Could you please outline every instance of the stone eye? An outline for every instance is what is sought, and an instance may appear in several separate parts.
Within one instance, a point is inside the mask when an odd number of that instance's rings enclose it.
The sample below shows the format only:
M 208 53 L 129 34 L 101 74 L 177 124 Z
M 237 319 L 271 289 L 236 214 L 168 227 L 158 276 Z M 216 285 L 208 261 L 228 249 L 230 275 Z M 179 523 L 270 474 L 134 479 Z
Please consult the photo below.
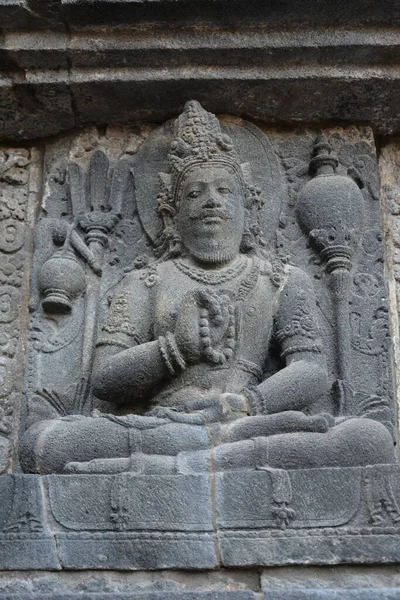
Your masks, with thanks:
M 219 187 L 218 190 L 219 194 L 224 195 L 226 195 L 230 193 L 230 189 L 227 187 Z
M 200 191 L 198 190 L 193 190 L 189 192 L 188 195 L 189 198 L 196 198 L 200 195 Z

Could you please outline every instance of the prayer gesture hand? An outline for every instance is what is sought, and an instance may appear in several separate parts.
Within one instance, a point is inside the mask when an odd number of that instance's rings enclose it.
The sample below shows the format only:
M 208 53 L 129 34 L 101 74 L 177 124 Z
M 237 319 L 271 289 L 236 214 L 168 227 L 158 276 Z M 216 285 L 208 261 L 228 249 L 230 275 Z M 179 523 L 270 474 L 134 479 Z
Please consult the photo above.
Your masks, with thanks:
M 202 361 L 212 364 L 223 364 L 232 356 L 236 341 L 236 332 L 234 308 L 228 295 L 220 295 L 208 290 L 199 290 L 186 295 L 180 309 L 175 330 L 175 338 L 180 351 L 188 362 L 194 363 Z
M 247 415 L 248 409 L 246 398 L 242 395 L 226 393 L 215 397 L 206 397 L 187 401 L 181 405 L 172 408 L 166 407 L 155 407 L 148 415 L 153 416 L 170 419 L 172 421 L 196 425 L 204 425 L 208 423 L 221 422 L 219 423 L 228 422 Z

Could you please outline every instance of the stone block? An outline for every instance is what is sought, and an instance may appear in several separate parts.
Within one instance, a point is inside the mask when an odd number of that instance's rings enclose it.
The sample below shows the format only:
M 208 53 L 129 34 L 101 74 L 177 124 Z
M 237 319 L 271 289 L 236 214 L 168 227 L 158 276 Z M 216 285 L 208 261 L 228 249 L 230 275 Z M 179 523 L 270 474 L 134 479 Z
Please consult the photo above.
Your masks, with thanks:
M 0 21 L 2 29 L 33 29 L 45 27 L 49 25 L 48 21 L 37 14 L 31 9 L 31 3 L 27 0 L 0 0 Z
M 347 589 L 345 590 L 333 589 L 297 590 L 291 590 L 269 591 L 265 591 L 265 600 L 398 600 L 400 597 L 400 588 L 388 588 L 362 589 L 361 588 L 354 590 Z
M 170 531 L 172 532 L 136 533 L 125 532 L 96 534 L 87 532 L 75 533 L 60 533 L 55 535 L 63 568 L 70 569 L 106 569 L 129 570 L 180 569 L 212 569 L 218 567 L 218 562 L 215 549 L 215 540 L 213 534 L 203 533 L 185 533 Z
M 277 527 L 281 526 L 299 529 L 306 528 L 343 526 L 355 516 L 360 506 L 361 481 L 362 469 L 323 469 L 291 471 L 272 469 L 265 471 L 238 471 L 217 474 L 218 514 L 218 522 L 222 529 Z
M 277 70 L 267 67 L 244 71 L 240 68 L 222 67 L 206 68 L 166 65 L 162 68 L 152 69 L 150 78 L 147 68 L 95 69 L 78 69 L 71 73 L 70 87 L 75 100 L 77 122 L 82 125 L 92 121 L 109 122 L 110 106 L 113 106 L 113 120 L 126 123 L 136 120 L 150 120 L 159 122 L 169 118 L 181 110 L 187 97 L 196 97 L 211 112 L 236 114 L 245 118 L 266 120 L 273 123 L 285 122 L 293 125 L 301 121 L 331 121 L 337 119 L 348 122 L 358 119 L 371 124 L 381 132 L 391 133 L 399 129 L 400 121 L 396 107 L 400 86 L 398 80 L 389 76 L 379 79 L 380 103 L 376 104 L 373 91 L 378 79 L 364 71 L 352 77 L 347 69 L 331 71 L 312 66 L 300 70 L 295 66 L 289 69 L 287 65 Z M 113 99 L 117 94 L 120 100 L 117 106 L 113 105 Z M 148 102 L 151 97 L 151 110 Z
M 74 600 L 78 598 L 81 600 L 133 600 L 134 598 L 140 600 L 255 600 L 255 595 L 250 591 L 165 591 L 161 592 L 143 591 L 144 592 L 136 591 L 132 593 L 127 592 L 97 593 L 87 593 L 83 592 L 71 593 L 52 593 L 28 594 L 22 593 L 4 594 L 0 592 L 0 600 Z
M 38 82 L 36 74 L 32 74 L 32 78 L 30 82 L 21 83 L 20 77 L 16 76 L 16 81 L 12 76 L 0 80 L 0 139 L 31 139 L 37 137 L 41 131 L 44 136 L 50 136 L 62 130 L 72 128 L 75 122 L 72 107 L 72 100 L 65 76 L 63 81 L 59 83 L 55 82 L 50 73 L 50 79 Z
M 64 528 L 77 531 L 143 530 L 172 531 L 213 531 L 210 488 L 208 475 L 162 476 L 143 476 L 127 473 L 115 476 L 97 475 L 61 475 L 48 476 L 50 506 L 54 519 Z
M 44 514 L 42 484 L 40 476 L 30 476 L 10 475 L 0 477 L 0 481 L 2 502 L 0 514 L 3 522 L 0 535 L 0 562 L 3 569 L 60 569 L 54 537 L 48 529 Z
M 317 5 L 310 0 L 304 1 L 285 0 L 279 3 L 267 4 L 262 0 L 253 0 L 251 7 L 243 0 L 232 2 L 228 0 L 184 0 L 157 0 L 152 2 L 125 0 L 98 0 L 94 2 L 87 0 L 62 0 L 63 17 L 72 25 L 113 25 L 129 23 L 160 22 L 165 24 L 173 22 L 202 24 L 216 23 L 231 26 L 241 23 L 252 25 L 258 25 L 264 21 L 280 27 L 303 24 L 308 25 L 321 25 L 354 24 L 367 23 L 371 25 L 385 23 L 396 24 L 400 19 L 398 5 L 392 0 L 387 0 L 378 6 L 371 0 L 360 0 L 350 3 L 341 0 L 338 5 L 333 6 L 328 0 L 322 0 Z
M 55 521 L 64 528 L 77 531 L 74 533 L 55 533 L 62 563 L 65 568 L 111 568 L 128 570 L 174 568 L 214 568 L 217 564 L 211 509 L 211 499 L 208 475 L 168 476 L 142 476 L 128 473 L 115 476 L 91 475 L 48 476 L 50 508 Z
M 20 73 L 24 70 L 34 70 L 36 73 L 38 70 L 59 69 L 68 69 L 68 55 L 67 51 L 68 37 L 63 31 L 47 30 L 46 31 L 40 30 L 18 31 L 13 30 L 11 31 L 5 31 L 0 42 L 0 52 L 2 69 L 16 73 Z
M 339 530 L 324 530 L 303 536 L 290 534 L 286 535 L 267 535 L 263 532 L 221 533 L 219 539 L 223 566 L 248 566 L 262 565 L 266 566 L 324 564 L 337 565 L 343 563 L 365 564 L 382 563 L 394 563 L 400 561 L 399 539 L 392 529 L 388 534 L 375 535 L 373 531 L 367 532 L 347 532 Z

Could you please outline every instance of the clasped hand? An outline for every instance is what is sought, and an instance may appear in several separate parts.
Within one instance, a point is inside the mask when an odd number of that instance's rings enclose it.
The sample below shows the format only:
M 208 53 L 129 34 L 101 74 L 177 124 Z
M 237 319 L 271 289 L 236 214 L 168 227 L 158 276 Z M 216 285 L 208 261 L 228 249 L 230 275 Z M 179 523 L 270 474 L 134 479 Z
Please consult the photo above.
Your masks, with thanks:
M 204 425 L 217 422 L 228 424 L 227 436 L 230 442 L 245 438 L 272 435 L 283 433 L 306 432 L 324 433 L 336 424 L 331 414 L 325 413 L 308 416 L 300 411 L 287 411 L 266 415 L 260 415 L 249 417 L 249 410 L 247 399 L 241 394 L 224 393 L 217 397 L 212 397 L 190 400 L 177 407 L 156 407 L 147 414 L 151 416 L 166 418 L 174 422 L 196 425 Z
M 219 396 L 202 398 L 194 400 L 189 400 L 178 406 L 172 407 L 154 407 L 147 415 L 162 418 L 167 418 L 175 422 L 198 425 L 202 425 L 215 422 L 228 422 L 244 416 L 248 415 L 248 404 L 246 399 L 243 395 L 226 393 Z
M 200 362 L 207 362 L 211 364 L 217 364 L 225 362 L 233 355 L 236 339 L 234 307 L 226 293 L 221 295 L 209 290 L 199 290 L 187 293 L 181 305 L 174 333 L 175 339 L 180 352 L 187 363 L 192 364 Z

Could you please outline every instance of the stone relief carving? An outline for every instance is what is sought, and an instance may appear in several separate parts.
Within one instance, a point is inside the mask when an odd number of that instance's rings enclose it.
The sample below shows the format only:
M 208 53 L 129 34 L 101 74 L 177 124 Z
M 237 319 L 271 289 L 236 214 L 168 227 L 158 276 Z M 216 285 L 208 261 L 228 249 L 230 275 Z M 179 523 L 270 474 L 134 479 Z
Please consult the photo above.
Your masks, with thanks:
M 387 428 L 379 423 L 379 416 L 390 428 L 390 410 L 386 396 L 364 394 L 352 388 L 350 349 L 381 355 L 388 330 L 377 317 L 366 344 L 359 333 L 351 343 L 350 304 L 352 259 L 361 241 L 358 232 L 364 217 L 363 178 L 354 165 L 344 175 L 336 172 L 339 163 L 326 136 L 317 137 L 309 167 L 312 178 L 302 187 L 296 205 L 297 220 L 326 267 L 333 320 L 337 380 L 332 385 L 339 407 L 336 413 L 304 414 L 330 387 L 313 288 L 304 271 L 271 259 L 259 214 L 265 209 L 262 189 L 253 182 L 250 164 L 242 162 L 228 133 L 224 132 L 216 118 L 191 101 L 175 124 L 173 139 L 162 140 L 167 151 L 165 172 L 158 172 L 157 206 L 148 199 L 149 187 L 137 187 L 138 214 L 153 243 L 156 259 L 124 276 L 117 287 L 94 351 L 104 248 L 121 215 L 122 203 L 135 167 L 129 158 L 119 158 L 110 176 L 110 161 L 102 150 L 93 151 L 86 174 L 75 161 L 67 166 L 73 220 L 67 227 L 62 220 L 56 230 L 52 220 L 52 237 L 63 246 L 42 264 L 38 278 L 43 310 L 49 314 L 71 312 L 74 299 L 86 293 L 83 324 L 81 377 L 70 412 L 83 413 L 92 378 L 93 395 L 110 404 L 112 414 L 68 417 L 59 407 L 60 397 L 56 390 L 35 395 L 37 400 L 47 399 L 51 407 L 48 420 L 31 425 L 22 441 L 22 464 L 25 469 L 38 473 L 59 472 L 104 473 L 134 470 L 170 473 L 208 471 L 212 455 L 216 470 L 248 467 L 303 468 L 321 466 L 353 466 L 394 461 L 393 444 Z M 263 376 L 273 340 L 283 367 L 270 377 Z M 97 445 L 98 435 L 113 440 L 113 447 Z M 77 256 L 88 264 L 87 279 Z M 40 458 L 34 447 L 41 438 Z M 52 459 L 52 447 L 57 447 L 57 456 Z M 314 451 L 317 438 L 320 452 Z M 374 440 L 368 449 L 365 440 Z M 51 419 L 59 411 L 60 420 Z
M 275 560 L 268 548 L 268 538 L 287 539 L 298 535 L 309 549 L 308 535 L 317 561 L 327 539 L 341 533 L 365 536 L 360 554 L 383 527 L 397 527 L 400 480 L 394 450 L 394 411 L 389 332 L 374 150 L 368 129 L 330 129 L 323 134 L 266 132 L 234 117 L 219 120 L 192 100 L 177 119 L 153 130 L 93 129 L 57 142 L 46 149 L 44 199 L 35 237 L 24 406 L 21 420 L 20 461 L 33 499 L 18 509 L 16 484 L 1 535 L 12 535 L 16 513 L 26 516 L 20 535 L 29 535 L 40 522 L 46 564 L 54 564 L 53 539 L 57 540 L 63 566 L 103 568 L 209 568 L 222 565 L 271 564 L 288 561 L 285 551 Z M 55 524 L 50 527 L 40 515 L 48 509 Z M 99 548 L 107 547 L 105 562 L 99 564 Z M 356 560 L 353 550 L 344 550 L 344 560 Z M 45 489 L 45 509 L 40 507 L 40 489 Z M 151 565 L 140 557 L 149 548 Z M 163 550 L 179 543 L 180 551 Z M 126 552 L 117 550 L 126 540 Z
M 393 442 L 390 433 L 391 415 L 386 396 L 364 394 L 352 386 L 350 366 L 352 348 L 365 353 L 369 345 L 361 342 L 360 333 L 351 343 L 350 308 L 352 260 L 361 240 L 358 231 L 364 217 L 363 178 L 355 166 L 348 167 L 345 174 L 335 172 L 339 163 L 326 136 L 317 137 L 309 167 L 312 178 L 302 187 L 296 205 L 297 220 L 326 267 L 327 291 L 330 295 L 337 376 L 332 389 L 339 408 L 328 413 L 305 414 L 331 387 L 319 328 L 317 304 L 311 282 L 304 271 L 287 264 L 271 252 L 271 222 L 266 242 L 261 214 L 265 212 L 263 190 L 254 183 L 250 164 L 242 162 L 230 135 L 222 130 L 218 120 L 195 102 L 188 102 L 171 135 L 156 135 L 151 149 L 164 154 L 164 171 L 151 174 L 158 184 L 157 205 L 149 200 L 148 178 L 136 185 L 138 216 L 153 245 L 156 258 L 125 275 L 115 289 L 112 302 L 94 349 L 104 251 L 113 229 L 121 217 L 123 200 L 134 172 L 133 160 L 121 157 L 111 172 L 109 159 L 101 149 L 92 153 L 86 174 L 75 161 L 66 165 L 73 218 L 71 224 L 50 222 L 52 239 L 63 246 L 41 265 L 38 276 L 43 312 L 53 314 L 71 313 L 74 299 L 85 294 L 82 340 L 81 374 L 70 410 L 61 408 L 58 390 L 36 394 L 36 405 L 47 399 L 50 408 L 47 421 L 32 402 L 28 423 L 34 422 L 37 409 L 42 419 L 28 428 L 21 445 L 22 467 L 33 472 L 115 473 L 132 470 L 147 473 L 208 472 L 211 457 L 216 470 L 251 468 L 298 468 L 363 465 L 394 462 Z M 385 333 L 367 333 L 374 353 L 380 356 L 387 331 L 376 317 L 374 328 Z M 94 396 L 109 404 L 112 413 L 80 416 L 91 408 L 90 382 Z M 280 356 L 281 368 L 265 378 L 272 342 Z M 100 434 L 104 440 L 104 448 L 96 441 Z M 85 276 L 82 261 L 89 266 Z M 40 438 L 40 453 L 35 449 Z

